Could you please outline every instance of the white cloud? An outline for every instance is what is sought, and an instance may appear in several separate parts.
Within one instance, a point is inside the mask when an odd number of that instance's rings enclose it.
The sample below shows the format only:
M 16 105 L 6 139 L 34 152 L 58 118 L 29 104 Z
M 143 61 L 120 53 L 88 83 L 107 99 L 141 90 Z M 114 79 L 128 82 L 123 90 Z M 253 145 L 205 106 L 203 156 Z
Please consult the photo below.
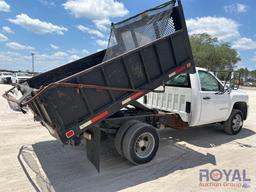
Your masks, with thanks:
M 74 49 L 67 50 L 66 52 L 70 54 L 75 54 L 76 55 L 80 54 L 87 55 L 90 53 L 87 49 L 78 50 L 73 48 Z
M 97 19 L 93 20 L 93 23 L 96 25 L 97 29 L 104 31 L 107 31 L 108 27 L 110 26 L 111 22 L 108 18 L 104 18 L 106 19 Z
M 23 45 L 16 42 L 8 42 L 10 43 L 6 43 L 6 46 L 12 49 L 17 50 L 34 50 L 34 48 L 30 46 Z
M 7 52 L 0 52 L 0 64 L 1 68 L 3 68 L 13 70 L 24 70 L 31 69 L 31 54 L 23 55 L 19 53 L 13 52 L 9 52 L 9 51 Z
M 100 31 L 86 27 L 82 25 L 78 25 L 77 28 L 81 31 L 85 33 L 87 33 L 91 35 L 97 36 L 101 38 L 104 38 L 103 32 L 102 34 Z
M 123 16 L 129 13 L 129 12 L 125 7 L 123 3 L 115 1 L 116 0 L 67 0 L 67 2 L 63 4 L 64 8 L 69 11 L 76 17 L 78 18 L 83 17 L 94 19 L 99 19 L 113 17 L 118 17 Z
M 238 2 L 237 6 L 237 10 L 239 13 L 246 12 L 247 12 L 248 8 L 246 5 L 242 4 L 239 4 Z
M 43 54 L 37 53 L 35 56 L 35 64 L 39 66 L 42 66 L 43 69 L 46 70 L 52 69 L 62 65 L 65 64 L 70 63 L 68 62 L 74 61 L 81 58 L 81 56 L 74 54 L 70 54 L 66 52 L 62 51 L 58 51 L 51 54 Z
M 60 48 L 56 45 L 52 44 L 51 44 L 50 45 L 51 48 L 56 50 Z
M 224 9 L 226 13 L 244 13 L 248 11 L 248 6 L 244 4 L 236 3 L 237 4 L 233 4 L 224 6 Z
M 253 56 L 251 60 L 255 62 L 256 62 L 256 55 L 254 56 Z
M 193 34 L 207 33 L 211 35 L 212 37 L 216 37 L 219 39 L 218 40 L 227 42 L 231 43 L 232 47 L 233 48 L 239 50 L 249 50 L 256 49 L 256 41 L 252 40 L 251 38 L 243 37 L 241 35 L 239 31 L 240 24 L 237 22 L 231 19 L 223 17 L 213 17 L 207 16 L 209 17 L 200 17 L 193 19 L 188 19 L 187 22 L 188 30 L 190 35 Z
M 231 19 L 230 19 L 223 17 L 213 17 L 209 16 L 207 17 L 198 17 L 194 19 L 188 19 L 187 22 L 188 29 L 190 34 L 194 34 L 207 33 L 214 37 L 216 37 L 221 41 L 231 41 L 235 40 L 240 37 L 239 28 L 239 23 Z
M 2 29 L 3 32 L 5 33 L 14 34 L 14 30 L 13 32 L 11 28 L 7 26 L 3 26 Z
M 74 49 L 67 50 L 67 53 L 74 54 L 78 52 L 78 50 L 73 48 Z
M 55 4 L 56 3 L 51 1 L 45 0 L 39 0 L 39 2 L 45 6 L 49 7 L 56 6 Z
M 69 58 L 69 62 L 75 61 L 81 58 L 80 56 L 76 55 L 71 55 Z
M 51 23 L 39 20 L 40 19 L 34 19 L 23 13 L 19 15 L 17 15 L 15 19 L 9 19 L 10 22 L 20 26 L 24 28 L 29 31 L 39 34 L 54 34 L 63 35 L 65 31 L 68 31 L 68 29 L 62 26 L 55 25 Z
M 82 57 L 84 57 L 84 53 L 80 51 L 78 54 L 71 54 L 66 51 L 56 51 L 58 52 L 48 53 L 49 54 L 35 52 L 35 70 L 38 71 L 47 71 L 51 69 L 55 68 L 81 58 Z M 29 52 L 26 53 L 16 52 L 11 51 L 3 52 L 0 51 L 0 66 L 3 68 L 15 70 L 27 70 L 27 69 L 31 70 L 31 56 Z
M 4 12 L 10 12 L 10 5 L 5 2 L 4 0 L 0 0 L 0 13 L 1 11 Z
M 56 52 L 53 54 L 54 57 L 61 58 L 68 56 L 69 55 L 65 52 L 60 51 Z
M 232 47 L 236 49 L 243 50 L 249 50 L 256 49 L 256 41 L 253 40 L 249 38 L 243 37 L 234 42 L 233 46 Z
M 82 49 L 82 53 L 87 55 L 87 54 L 91 53 L 86 49 Z
M 9 40 L 7 39 L 9 38 L 4 35 L 0 33 L 0 42 L 3 41 L 1 42 L 5 41 Z
M 104 48 L 106 48 L 108 44 L 108 41 L 103 40 L 99 39 L 95 41 L 97 42 L 96 43 L 100 46 Z
M 63 4 L 64 8 L 64 9 L 68 10 L 71 14 L 78 18 L 84 17 L 90 19 L 95 23 L 96 27 L 100 30 L 105 30 L 107 25 L 109 25 L 111 16 L 112 17 L 121 17 L 126 15 L 130 12 L 125 8 L 124 4 L 115 0 L 68 0 Z

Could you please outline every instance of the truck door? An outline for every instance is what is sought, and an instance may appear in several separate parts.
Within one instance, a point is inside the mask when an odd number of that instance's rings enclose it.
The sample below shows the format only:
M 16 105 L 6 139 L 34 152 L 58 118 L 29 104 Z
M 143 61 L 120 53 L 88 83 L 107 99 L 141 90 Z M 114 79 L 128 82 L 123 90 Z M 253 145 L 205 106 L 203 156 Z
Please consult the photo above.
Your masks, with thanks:
M 201 110 L 200 121 L 199 123 L 200 125 L 223 121 L 227 115 L 229 108 L 229 95 L 227 92 L 223 93 L 224 89 L 222 84 L 217 80 L 215 76 L 208 72 L 209 71 L 198 70 L 198 74 L 200 82 L 201 88 L 200 92 L 201 104 Z

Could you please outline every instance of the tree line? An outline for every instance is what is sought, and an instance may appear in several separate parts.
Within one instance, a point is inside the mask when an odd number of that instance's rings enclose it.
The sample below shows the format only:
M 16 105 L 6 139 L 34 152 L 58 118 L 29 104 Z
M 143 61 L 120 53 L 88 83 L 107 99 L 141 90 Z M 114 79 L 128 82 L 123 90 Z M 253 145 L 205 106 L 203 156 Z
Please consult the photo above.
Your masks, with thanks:
M 193 54 L 196 65 L 200 67 L 206 68 L 212 71 L 234 70 L 237 64 L 241 59 L 238 53 L 235 49 L 231 48 L 230 44 L 227 42 L 221 42 L 216 38 L 211 37 L 209 34 L 204 33 L 202 34 L 195 34 L 190 36 L 190 40 Z
M 240 75 L 240 77 L 244 80 L 249 80 L 253 79 L 256 80 L 256 70 L 251 70 L 251 71 L 247 68 L 241 68 L 237 70 L 237 63 L 242 60 L 241 59 L 237 51 L 231 47 L 229 43 L 227 42 L 221 42 L 216 38 L 211 37 L 210 35 L 206 33 L 201 33 L 203 34 L 195 34 L 190 36 L 190 39 L 193 55 L 197 66 L 200 67 L 206 68 L 212 71 L 229 71 L 234 70 L 239 71 Z
M 256 80 L 256 70 L 251 70 L 251 71 L 247 69 L 249 68 L 240 68 L 238 71 L 240 72 L 240 76 L 243 80 L 247 80 L 254 79 Z

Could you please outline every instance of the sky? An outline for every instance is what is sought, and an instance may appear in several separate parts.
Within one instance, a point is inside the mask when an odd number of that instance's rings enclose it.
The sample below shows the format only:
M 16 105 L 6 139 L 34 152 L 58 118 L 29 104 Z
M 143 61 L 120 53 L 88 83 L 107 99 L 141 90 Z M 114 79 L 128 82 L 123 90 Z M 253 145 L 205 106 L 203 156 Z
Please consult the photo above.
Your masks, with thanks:
M 111 22 L 117 22 L 165 2 L 167 0 L 70 0 L 56 0 L 52 1 L 48 0 L 0 0 L 0 69 L 21 70 L 31 70 L 31 53 L 35 53 L 35 71 L 44 72 L 49 70 L 94 53 L 107 47 L 107 41 L 109 37 L 109 31 Z M 256 26 L 255 22 L 256 14 L 256 2 L 252 0 L 182 0 L 188 29 L 190 34 L 202 33 L 206 32 L 224 42 L 229 42 L 232 47 L 237 50 L 241 58 L 237 68 L 246 67 L 252 70 L 256 70 Z

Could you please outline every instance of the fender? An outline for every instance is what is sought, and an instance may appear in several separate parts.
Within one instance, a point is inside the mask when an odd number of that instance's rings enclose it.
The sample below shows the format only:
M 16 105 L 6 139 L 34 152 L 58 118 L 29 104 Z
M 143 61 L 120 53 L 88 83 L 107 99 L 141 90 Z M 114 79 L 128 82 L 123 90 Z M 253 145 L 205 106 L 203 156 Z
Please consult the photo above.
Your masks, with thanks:
M 229 109 L 228 113 L 225 119 L 226 120 L 228 119 L 232 111 L 236 104 L 241 103 L 245 103 L 248 107 L 248 94 L 247 96 L 246 92 L 243 91 L 239 89 L 237 90 L 232 90 L 230 93 L 231 105 Z M 246 118 L 245 116 L 244 118 Z M 246 112 L 247 114 L 247 111 Z

